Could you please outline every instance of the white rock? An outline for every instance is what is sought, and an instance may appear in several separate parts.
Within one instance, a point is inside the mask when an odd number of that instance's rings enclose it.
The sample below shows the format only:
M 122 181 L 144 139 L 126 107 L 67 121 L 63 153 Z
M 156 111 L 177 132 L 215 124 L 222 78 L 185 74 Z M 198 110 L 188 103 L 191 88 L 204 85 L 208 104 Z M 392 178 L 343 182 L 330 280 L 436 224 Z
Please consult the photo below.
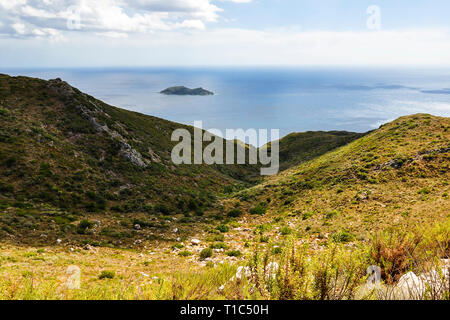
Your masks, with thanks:
M 57 239 L 56 242 L 57 244 L 61 244 L 62 242 L 62 240 L 61 239 Z
M 149 277 L 149 275 L 143 272 L 140 272 L 141 275 L 145 277 Z
M 236 280 L 240 282 L 244 277 L 247 279 L 249 279 L 251 276 L 251 271 L 249 267 L 245 267 L 242 266 L 238 267 L 238 268 L 235 276 Z
M 178 233 L 179 229 L 178 231 L 178 228 L 175 228 L 173 231 L 173 233 Z
M 417 277 L 413 272 L 409 272 L 400 278 L 396 287 L 400 299 L 420 299 L 422 298 L 426 288 L 424 281 Z
M 191 242 L 193 245 L 198 245 L 202 242 L 200 240 L 196 239 L 192 239 Z
M 217 289 L 221 292 L 223 292 L 225 288 L 225 285 L 222 285 Z
M 270 262 L 266 267 L 266 277 L 274 279 L 276 276 L 279 269 L 279 264 L 276 262 Z

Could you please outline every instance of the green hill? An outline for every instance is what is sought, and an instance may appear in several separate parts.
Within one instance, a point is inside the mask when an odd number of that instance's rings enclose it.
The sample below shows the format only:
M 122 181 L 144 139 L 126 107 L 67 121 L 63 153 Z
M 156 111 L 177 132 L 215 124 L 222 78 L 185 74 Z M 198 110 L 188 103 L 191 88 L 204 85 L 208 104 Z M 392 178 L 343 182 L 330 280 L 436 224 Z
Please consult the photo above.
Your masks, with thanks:
M 287 226 L 302 237 L 312 235 L 323 237 L 327 234 L 347 234 L 351 237 L 364 237 L 370 232 L 398 226 L 407 227 L 428 222 L 441 221 L 449 216 L 450 209 L 449 192 L 450 170 L 450 119 L 423 114 L 417 114 L 400 118 L 344 146 L 287 170 L 276 176 L 268 178 L 264 183 L 250 189 L 242 191 L 229 201 L 228 207 L 240 206 L 247 213 L 269 212 L 264 216 L 249 216 L 250 224 L 270 223 L 272 231 Z
M 310 132 L 292 133 L 279 140 L 280 148 L 279 152 L 280 158 L 280 170 L 284 170 L 291 167 L 312 159 L 332 150 L 344 145 L 365 135 L 364 134 L 344 131 L 332 131 L 328 132 L 316 131 L 318 132 L 308 131 Z M 270 150 L 272 145 L 269 143 L 266 147 Z
M 50 222 L 55 221 L 58 232 L 62 233 L 73 228 L 73 222 L 87 215 L 110 213 L 116 214 L 137 213 L 164 215 L 183 214 L 187 216 L 201 216 L 215 201 L 215 197 L 227 186 L 234 188 L 248 185 L 260 174 L 255 166 L 231 165 L 224 166 L 188 165 L 173 166 L 171 159 L 171 151 L 175 143 L 170 141 L 173 130 L 183 127 L 193 133 L 193 128 L 157 118 L 113 107 L 79 91 L 60 79 L 46 81 L 38 79 L 0 75 L 0 208 L 3 212 L 0 216 L 0 236 L 19 234 L 29 234 L 28 230 L 48 231 Z
M 281 169 L 287 169 L 276 176 L 260 179 L 258 166 L 240 165 L 173 165 L 170 154 L 175 143 L 170 141 L 172 131 L 182 127 L 193 133 L 192 127 L 113 107 L 79 91 L 60 79 L 46 81 L 32 78 L 0 76 L 0 238 L 21 242 L 52 242 L 59 238 L 117 245 L 134 241 L 135 237 L 171 240 L 176 236 L 170 230 L 176 226 L 185 235 L 203 232 L 222 219 L 225 224 L 242 213 L 248 213 L 246 223 L 249 227 L 267 223 L 273 227 L 272 232 L 287 226 L 302 237 L 311 235 L 320 236 L 333 233 L 363 237 L 369 232 L 397 225 L 406 226 L 445 218 L 449 211 L 449 119 L 421 114 L 401 118 L 367 134 L 343 132 L 316 132 L 294 133 L 280 140 Z

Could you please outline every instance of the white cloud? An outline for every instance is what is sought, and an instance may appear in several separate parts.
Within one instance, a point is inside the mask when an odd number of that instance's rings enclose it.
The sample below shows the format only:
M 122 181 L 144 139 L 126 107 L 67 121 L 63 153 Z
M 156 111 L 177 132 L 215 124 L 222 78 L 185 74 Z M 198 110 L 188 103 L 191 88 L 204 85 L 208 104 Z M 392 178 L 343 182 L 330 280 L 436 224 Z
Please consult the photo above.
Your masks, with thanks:
M 28 35 L 23 29 L 14 28 L 12 24 L 20 24 L 29 29 L 54 29 L 66 33 L 73 31 L 97 34 L 132 33 L 151 33 L 155 31 L 167 31 L 177 29 L 191 29 L 204 30 L 206 23 L 216 22 L 222 9 L 212 3 L 213 0 L 100 0 L 93 1 L 87 0 L 0 0 L 0 16 L 7 27 L 1 27 L 0 34 L 14 37 Z M 80 28 L 67 28 L 68 20 L 79 22 Z

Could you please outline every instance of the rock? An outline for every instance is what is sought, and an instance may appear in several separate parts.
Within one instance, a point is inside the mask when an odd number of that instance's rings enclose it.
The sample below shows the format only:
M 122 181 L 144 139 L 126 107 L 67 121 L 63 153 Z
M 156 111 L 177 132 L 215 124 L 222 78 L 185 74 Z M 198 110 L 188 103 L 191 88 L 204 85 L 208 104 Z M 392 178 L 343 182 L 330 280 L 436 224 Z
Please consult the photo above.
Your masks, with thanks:
M 245 267 L 242 266 L 238 267 L 235 277 L 235 278 L 238 282 L 242 281 L 243 278 L 249 279 L 251 276 L 251 271 L 249 267 Z
M 139 224 L 135 224 L 134 227 L 135 230 L 141 230 L 141 226 Z
M 408 272 L 408 273 L 402 276 L 399 280 L 396 287 L 398 294 L 398 298 L 407 300 L 414 299 L 420 299 L 422 298 L 426 288 L 424 281 L 419 278 L 416 274 L 412 272 Z
M 93 249 L 93 247 L 88 244 L 87 244 L 82 248 L 85 250 L 89 251 Z
M 123 157 L 127 159 L 135 165 L 142 168 L 146 168 L 148 166 L 147 164 L 142 157 L 142 156 L 139 152 L 132 148 L 129 144 L 124 142 L 120 142 L 121 146 L 121 151 L 120 151 Z
M 149 277 L 149 275 L 143 272 L 140 272 L 141 275 L 145 277 Z
M 271 262 L 266 266 L 266 270 L 265 274 L 266 278 L 270 278 L 275 279 L 276 276 L 279 269 L 279 264 L 276 262 Z
M 173 231 L 173 233 L 178 233 L 179 229 L 178 231 L 178 228 L 175 228 Z
M 191 242 L 193 245 L 198 245 L 202 242 L 200 240 L 196 239 L 192 239 Z
M 218 289 L 219 292 L 223 292 L 225 288 L 225 285 L 221 285 Z
M 56 242 L 57 244 L 61 244 L 62 242 L 62 240 L 61 239 L 57 239 Z

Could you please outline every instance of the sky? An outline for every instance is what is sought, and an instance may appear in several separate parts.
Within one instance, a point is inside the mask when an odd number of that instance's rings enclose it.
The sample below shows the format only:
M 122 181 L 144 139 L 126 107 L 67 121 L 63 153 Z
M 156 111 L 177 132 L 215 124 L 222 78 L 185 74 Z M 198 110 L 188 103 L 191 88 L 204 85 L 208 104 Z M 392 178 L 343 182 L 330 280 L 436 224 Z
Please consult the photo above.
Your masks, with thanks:
M 450 66 L 450 1 L 445 0 L 269 0 L 42 0 L 0 0 L 0 68 L 85 67 L 186 66 L 436 66 Z

